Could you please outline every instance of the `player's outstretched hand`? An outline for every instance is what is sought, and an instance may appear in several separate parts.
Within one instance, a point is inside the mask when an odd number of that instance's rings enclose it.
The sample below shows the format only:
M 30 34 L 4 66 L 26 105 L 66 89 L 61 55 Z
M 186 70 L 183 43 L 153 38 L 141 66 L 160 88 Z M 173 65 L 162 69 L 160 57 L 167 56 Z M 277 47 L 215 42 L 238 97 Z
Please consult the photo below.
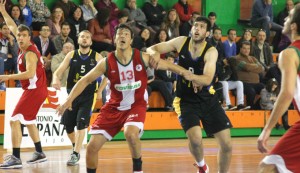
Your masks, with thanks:
M 68 102 L 66 102 L 58 106 L 56 110 L 56 114 L 59 116 L 63 115 L 63 114 L 67 108 L 69 111 L 72 111 L 72 104 Z
M 261 133 L 257 141 L 257 146 L 258 150 L 262 153 L 267 153 L 268 151 L 267 146 L 267 142 L 269 138 L 271 131 L 271 130 L 264 129 Z

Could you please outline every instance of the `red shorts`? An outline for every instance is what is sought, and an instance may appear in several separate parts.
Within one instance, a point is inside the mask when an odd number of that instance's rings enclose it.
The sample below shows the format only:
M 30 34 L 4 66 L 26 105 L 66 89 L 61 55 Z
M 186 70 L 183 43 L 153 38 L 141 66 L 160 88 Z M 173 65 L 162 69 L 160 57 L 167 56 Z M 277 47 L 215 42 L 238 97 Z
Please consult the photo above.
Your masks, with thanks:
M 19 120 L 24 124 L 30 124 L 35 123 L 36 117 L 39 110 L 41 106 L 47 97 L 48 93 L 47 87 L 40 87 L 42 88 L 28 90 L 24 90 L 24 91 L 13 112 L 12 116 L 12 120 Z
M 300 159 L 300 139 L 299 141 L 300 135 L 300 121 L 297 121 L 287 132 L 278 142 L 271 151 L 269 157 L 279 155 L 277 158 L 279 157 L 280 159 L 282 158 L 284 162 L 282 162 L 278 164 L 278 161 L 272 164 L 276 164 L 277 168 L 281 167 L 285 167 L 290 171 L 295 173 L 299 173 L 300 171 L 299 161 Z M 289 172 L 286 170 L 282 169 L 283 171 L 281 172 Z
M 146 114 L 146 107 L 142 106 L 138 106 L 130 109 L 131 110 L 121 111 L 116 109 L 105 105 L 101 110 L 92 126 L 91 127 L 89 134 L 102 134 L 109 140 L 110 140 L 121 130 L 124 125 L 132 125 L 137 126 L 140 130 L 142 133 Z

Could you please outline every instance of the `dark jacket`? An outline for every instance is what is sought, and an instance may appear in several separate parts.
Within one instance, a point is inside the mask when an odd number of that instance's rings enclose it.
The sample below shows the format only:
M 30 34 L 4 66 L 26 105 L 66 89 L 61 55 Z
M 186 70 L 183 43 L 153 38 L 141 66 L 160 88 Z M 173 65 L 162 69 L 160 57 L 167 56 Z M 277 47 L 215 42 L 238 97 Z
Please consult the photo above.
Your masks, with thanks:
M 273 56 L 269 45 L 268 43 L 264 43 L 263 48 L 264 58 L 264 62 L 261 62 L 264 66 L 267 71 L 266 65 L 268 67 L 269 67 L 274 64 L 273 60 Z M 260 60 L 260 55 L 261 51 L 258 46 L 258 44 L 259 43 L 255 42 L 253 48 L 253 55 L 259 62 Z

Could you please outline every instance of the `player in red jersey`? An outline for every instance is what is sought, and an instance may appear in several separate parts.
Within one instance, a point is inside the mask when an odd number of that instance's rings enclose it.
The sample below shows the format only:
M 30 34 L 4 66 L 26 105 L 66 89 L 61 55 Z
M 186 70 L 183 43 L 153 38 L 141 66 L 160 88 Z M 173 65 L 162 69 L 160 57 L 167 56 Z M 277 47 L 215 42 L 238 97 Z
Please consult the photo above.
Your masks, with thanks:
M 296 122 L 279 141 L 270 152 L 268 152 L 267 145 L 268 140 L 273 127 L 274 127 L 278 120 L 288 108 L 292 100 L 296 109 L 300 112 L 300 64 L 299 60 L 300 56 L 300 4 L 298 4 L 290 13 L 284 24 L 283 33 L 289 35 L 293 43 L 286 49 L 279 54 L 279 65 L 282 75 L 281 89 L 273 110 L 269 119 L 258 139 L 258 150 L 262 153 L 268 153 L 268 154 L 261 162 L 259 168 L 259 173 L 292 173 L 292 172 L 296 173 L 300 172 L 299 159 L 300 161 L 300 144 L 299 140 L 300 134 L 300 121 Z
M 4 169 L 17 168 L 22 168 L 22 163 L 20 157 L 20 146 L 22 138 L 21 124 L 24 124 L 28 129 L 29 134 L 33 141 L 35 146 L 36 151 L 33 155 L 33 158 L 26 162 L 30 164 L 42 162 L 48 160 L 42 150 L 39 134 L 38 130 L 35 124 L 36 120 L 36 116 L 42 104 L 47 96 L 47 92 L 46 79 L 44 67 L 42 58 L 36 46 L 30 41 L 31 37 L 30 35 L 31 31 L 27 26 L 23 25 L 17 26 L 11 17 L 10 17 L 5 9 L 5 1 L 1 0 L 0 3 L 0 11 L 3 16 L 6 23 L 12 33 L 16 37 L 20 50 L 17 63 L 20 73 L 16 74 L 6 75 L 0 75 L 0 82 L 10 80 L 20 80 L 24 91 L 13 112 L 10 122 L 11 128 L 11 132 L 13 151 L 12 155 L 7 156 L 3 164 L 0 164 L 0 168 Z
M 133 35 L 132 29 L 125 25 L 121 25 L 117 27 L 115 37 L 116 51 L 109 53 L 107 58 L 99 62 L 96 67 L 85 76 L 75 85 L 65 103 L 58 107 L 58 113 L 62 114 L 67 108 L 71 108 L 73 100 L 81 93 L 88 84 L 96 79 L 104 73 L 110 82 L 110 98 L 106 104 L 101 108 L 101 112 L 92 126 L 89 133 L 92 135 L 87 147 L 86 159 L 87 163 L 87 173 L 95 173 L 98 165 L 98 152 L 104 144 L 106 142 L 110 140 L 124 127 L 124 134 L 129 146 L 133 162 L 133 173 L 142 173 L 141 146 L 140 138 L 143 132 L 144 123 L 146 112 L 146 104 L 148 99 L 147 90 L 146 92 L 147 80 L 146 68 L 149 64 L 149 59 L 153 58 L 147 54 L 131 48 L 131 46 Z M 159 69 L 170 70 L 179 74 L 185 75 L 191 72 L 176 65 L 169 63 L 165 60 L 161 60 L 158 67 Z M 159 57 L 159 54 L 153 55 Z

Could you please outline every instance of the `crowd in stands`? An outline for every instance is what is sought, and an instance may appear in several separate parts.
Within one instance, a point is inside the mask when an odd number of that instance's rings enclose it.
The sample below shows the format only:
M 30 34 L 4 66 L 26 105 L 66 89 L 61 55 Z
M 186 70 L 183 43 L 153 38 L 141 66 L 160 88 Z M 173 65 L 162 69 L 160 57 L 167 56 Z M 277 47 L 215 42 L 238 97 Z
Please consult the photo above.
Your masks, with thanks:
M 33 33 L 32 41 L 36 44 L 43 57 L 49 86 L 51 86 L 52 74 L 67 53 L 72 50 L 78 48 L 77 36 L 80 31 L 88 29 L 92 34 L 92 49 L 99 52 L 115 50 L 114 41 L 115 27 L 120 24 L 126 24 L 133 28 L 135 35 L 131 46 L 144 52 L 150 46 L 157 43 L 164 42 L 179 36 L 190 36 L 190 30 L 195 19 L 202 14 L 198 11 L 194 11 L 192 5 L 185 0 L 180 0 L 169 10 L 164 9 L 156 0 L 145 2 L 142 8 L 138 8 L 135 0 L 126 0 L 125 9 L 119 9 L 117 5 L 110 0 L 100 0 L 94 4 L 92 0 L 84 0 L 78 5 L 68 0 L 58 0 L 51 10 L 47 7 L 44 0 L 18 0 L 18 4 L 13 4 L 10 0 L 6 0 L 6 6 L 17 25 L 23 24 L 29 26 Z M 217 66 L 217 70 L 215 82 L 220 84 L 215 89 L 221 92 L 219 99 L 225 110 L 261 109 L 265 107 L 263 102 L 266 98 L 258 97 L 272 91 L 264 89 L 268 79 L 280 80 L 280 72 L 277 65 L 273 61 L 273 50 L 270 44 L 278 51 L 282 50 L 288 46 L 290 41 L 287 37 L 281 34 L 283 20 L 294 5 L 292 0 L 287 0 L 285 9 L 279 14 L 277 24 L 273 20 L 272 0 L 255 0 L 253 5 L 251 22 L 253 26 L 261 28 L 254 36 L 251 30 L 245 30 L 241 37 L 237 41 L 237 30 L 233 28 L 227 31 L 227 40 L 221 42 L 222 30 L 217 24 L 217 16 L 216 12 L 210 12 L 207 16 L 211 22 L 210 34 L 206 41 L 216 47 L 219 53 Z M 0 18 L 0 74 L 8 73 L 17 73 L 17 58 L 18 49 L 15 38 L 11 35 L 6 24 Z M 172 109 L 176 76 L 168 71 L 154 71 L 149 68 L 149 85 L 148 89 L 149 95 L 153 89 L 161 92 L 168 110 Z M 171 52 L 160 57 L 173 63 L 177 62 L 177 52 Z M 236 104 L 231 102 L 229 93 L 232 89 L 237 98 Z M 271 43 L 270 30 L 276 30 L 276 35 Z M 0 90 L 5 90 L 5 83 L 0 83 Z M 17 80 L 15 86 L 19 88 L 20 84 Z M 279 89 L 280 81 L 276 85 Z M 275 97 L 270 97 L 272 102 Z

